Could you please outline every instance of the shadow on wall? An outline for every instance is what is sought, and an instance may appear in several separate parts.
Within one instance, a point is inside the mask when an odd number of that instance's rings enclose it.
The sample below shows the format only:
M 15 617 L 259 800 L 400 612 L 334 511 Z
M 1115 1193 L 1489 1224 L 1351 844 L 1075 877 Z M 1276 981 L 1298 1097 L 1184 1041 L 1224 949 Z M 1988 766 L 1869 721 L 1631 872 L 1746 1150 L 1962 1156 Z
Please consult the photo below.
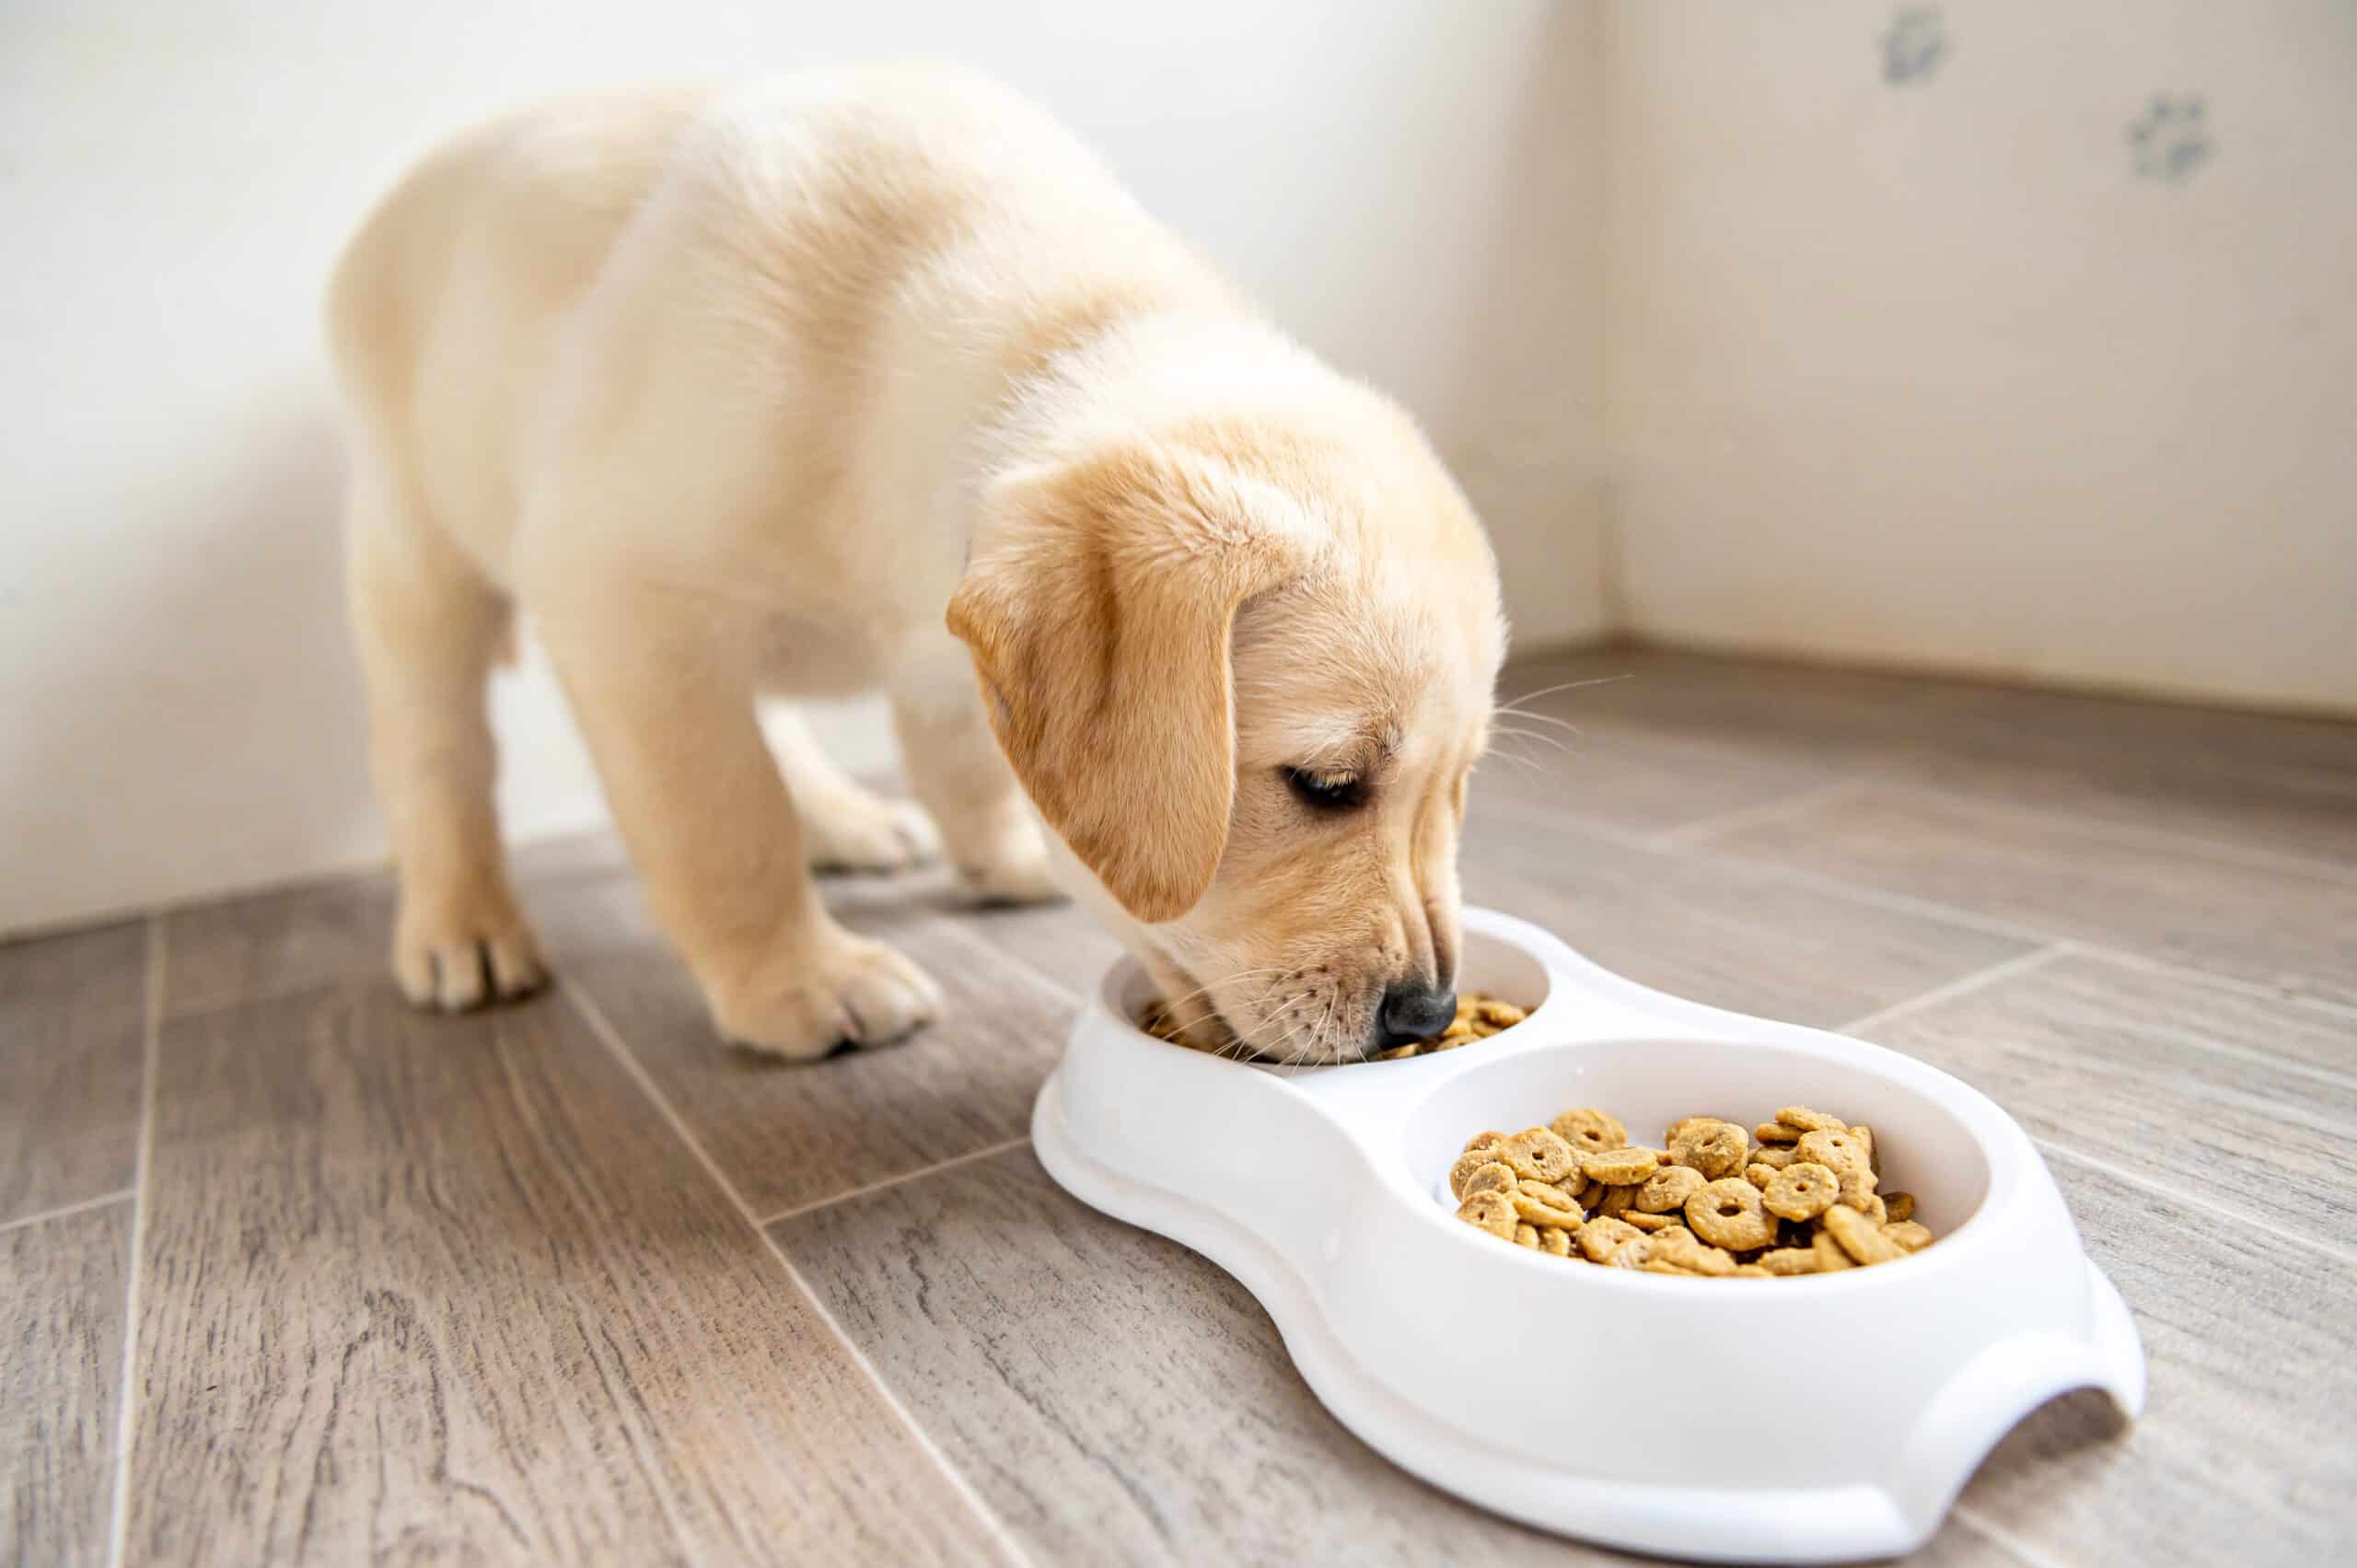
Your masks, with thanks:
M 358 863 L 375 852 L 380 830 L 370 816 L 358 674 L 344 627 L 338 527 L 343 469 L 330 393 L 317 385 L 275 387 L 186 437 L 191 456 L 166 495 L 127 494 L 147 480 L 123 475 L 120 493 L 93 498 L 91 516 L 146 514 L 142 561 L 114 563 L 109 625 L 79 628 L 79 649 L 60 658 L 51 678 L 23 683 L 13 717 L 29 780 L 6 793 L 28 814 L 6 835 L 27 849 L 0 894 L 0 932 L 283 877 L 293 868 Z

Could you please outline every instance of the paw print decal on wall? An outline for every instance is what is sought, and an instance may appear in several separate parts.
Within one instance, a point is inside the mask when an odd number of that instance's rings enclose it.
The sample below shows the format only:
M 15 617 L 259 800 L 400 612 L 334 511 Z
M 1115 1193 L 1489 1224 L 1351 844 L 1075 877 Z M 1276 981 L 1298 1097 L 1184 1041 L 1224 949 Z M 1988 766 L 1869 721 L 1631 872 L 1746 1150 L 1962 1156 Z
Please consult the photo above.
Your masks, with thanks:
M 1887 84 L 1898 85 L 1927 78 L 1935 71 L 1944 57 L 1946 42 L 1941 13 L 1937 6 L 1901 6 L 1895 12 L 1890 26 L 1882 37 L 1883 74 Z
M 2175 99 L 2165 95 L 2154 95 L 2143 115 L 2129 126 L 2128 138 L 2136 175 L 2174 184 L 2181 182 L 2210 157 L 2212 147 L 2206 129 L 2204 101 L 2196 95 Z

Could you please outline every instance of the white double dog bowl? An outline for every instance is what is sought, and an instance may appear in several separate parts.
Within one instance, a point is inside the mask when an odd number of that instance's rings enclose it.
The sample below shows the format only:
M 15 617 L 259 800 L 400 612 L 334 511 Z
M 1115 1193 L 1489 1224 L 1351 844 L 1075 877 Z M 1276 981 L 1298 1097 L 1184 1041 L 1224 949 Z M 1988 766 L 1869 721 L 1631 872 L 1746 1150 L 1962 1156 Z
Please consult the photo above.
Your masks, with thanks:
M 1132 1025 L 1152 990 L 1134 963 L 1116 964 L 1084 1013 L 1034 1109 L 1033 1144 L 1051 1176 L 1083 1202 L 1198 1250 L 1244 1283 L 1270 1314 L 1311 1390 L 1356 1435 L 1408 1470 L 1470 1501 L 1546 1529 L 1640 1551 L 1725 1561 L 1821 1561 L 1897 1556 L 1929 1540 L 1981 1457 L 2024 1414 L 2062 1391 L 2100 1387 L 2131 1417 L 2144 1403 L 2143 1352 L 2121 1298 L 2089 1260 L 2051 1176 L 2020 1126 L 1978 1091 L 1910 1058 L 1823 1031 L 1749 1017 L 1662 994 L 1604 970 L 1527 923 L 1469 911 L 1461 983 L 1536 1008 L 1523 1025 L 1466 1049 L 1401 1062 L 1306 1070 L 1237 1063 L 1155 1040 Z M 1596 1105 L 1622 1116 L 1639 1141 L 1677 1117 L 1703 1111 L 1754 1121 L 1798 1102 L 1874 1127 L 1888 1191 L 1910 1191 L 1939 1242 L 1921 1254 L 1867 1270 L 1788 1279 L 1698 1281 L 1600 1268 L 1507 1246 L 1454 1220 L 1445 1176 L 1471 1133 L 1543 1124 L 1564 1108 Z

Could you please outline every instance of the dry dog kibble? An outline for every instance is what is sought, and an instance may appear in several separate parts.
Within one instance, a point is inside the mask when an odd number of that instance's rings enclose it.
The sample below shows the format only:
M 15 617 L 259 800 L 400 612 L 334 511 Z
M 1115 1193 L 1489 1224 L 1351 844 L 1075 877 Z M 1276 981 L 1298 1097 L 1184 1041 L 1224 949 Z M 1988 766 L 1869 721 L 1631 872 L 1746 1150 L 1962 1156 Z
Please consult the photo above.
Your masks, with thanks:
M 1583 1108 L 1565 1111 L 1554 1119 L 1550 1129 L 1582 1155 L 1603 1153 L 1628 1146 L 1628 1136 L 1623 1123 L 1608 1112 L 1592 1108 Z
M 1615 1249 L 1626 1242 L 1638 1239 L 1642 1234 L 1638 1229 L 1610 1216 L 1601 1216 L 1588 1220 L 1579 1230 L 1574 1239 L 1581 1253 L 1592 1262 L 1603 1263 Z
M 1518 1176 L 1554 1183 L 1580 1169 L 1581 1158 L 1569 1144 L 1545 1127 L 1532 1127 L 1507 1138 L 1496 1146 L 1498 1157 L 1515 1169 Z
M 1823 1214 L 1839 1197 L 1839 1179 L 1825 1167 L 1811 1162 L 1796 1162 L 1777 1173 L 1763 1193 L 1763 1202 L 1768 1211 L 1785 1220 L 1806 1221 Z
M 1732 1275 L 1736 1265 L 1730 1252 L 1682 1227 L 1673 1227 L 1653 1236 L 1648 1262 L 1660 1261 L 1689 1272 L 1723 1277 Z
M 1492 1191 L 1480 1193 L 1465 1201 L 1457 1211 L 1457 1218 L 1495 1236 L 1511 1240 L 1519 1221 L 1513 1203 L 1504 1193 Z
M 1448 1179 L 1451 1192 L 1461 1199 L 1466 1195 L 1466 1185 L 1472 1176 L 1485 1166 L 1499 1163 L 1487 1145 L 1469 1147 L 1452 1166 Z
M 1641 1236 L 1617 1246 L 1607 1257 L 1605 1266 L 1631 1270 L 1642 1270 L 1650 1260 L 1653 1237 Z
M 1642 1147 L 1625 1147 L 1614 1150 L 1583 1156 L 1579 1163 L 1587 1177 L 1611 1187 L 1633 1187 L 1645 1181 L 1661 1167 L 1661 1156 L 1657 1151 Z
M 1706 1179 L 1715 1179 L 1742 1170 L 1749 1144 L 1742 1127 L 1715 1119 L 1703 1119 L 1687 1125 L 1670 1143 L 1669 1153 L 1673 1163 L 1698 1170 Z
M 1864 1144 L 1847 1132 L 1813 1131 L 1803 1134 L 1796 1145 L 1797 1158 L 1825 1167 L 1837 1174 L 1849 1169 L 1869 1170 Z
M 1490 1160 L 1476 1168 L 1457 1193 L 1461 1201 L 1482 1191 L 1498 1191 L 1511 1195 L 1517 1190 L 1521 1179 L 1511 1167 L 1496 1160 Z
M 1461 1200 L 1457 1217 L 1492 1235 L 1549 1256 L 1634 1271 L 1690 1277 L 1786 1277 L 1838 1272 L 1894 1261 L 1935 1242 L 1930 1228 L 1915 1222 L 1912 1194 L 1878 1194 L 1878 1151 L 1872 1129 L 1807 1107 L 1787 1106 L 1756 1129 L 1762 1142 L 1755 1145 L 1740 1123 L 1717 1116 L 1681 1117 L 1666 1128 L 1666 1151 L 1626 1144 L 1626 1124 L 1607 1109 L 1582 1106 L 1515 1134 L 1477 1133 L 1449 1170 L 1450 1190 Z
M 1529 1224 L 1570 1228 L 1585 1223 L 1585 1216 L 1576 1205 L 1561 1189 L 1547 1183 L 1526 1179 L 1509 1196 L 1519 1217 Z
M 1682 1211 L 1688 1198 L 1704 1185 L 1706 1179 L 1700 1171 L 1687 1166 L 1678 1165 L 1659 1168 L 1639 1187 L 1632 1203 L 1634 1209 L 1650 1214 L 1666 1214 Z
M 1906 1250 L 1884 1234 L 1880 1226 L 1858 1210 L 1839 1202 L 1825 1212 L 1823 1235 L 1829 1236 L 1851 1259 L 1862 1265 L 1880 1263 L 1905 1256 Z
M 1737 1253 L 1766 1248 L 1775 1239 L 1775 1226 L 1763 1210 L 1760 1191 L 1741 1178 L 1724 1178 L 1708 1183 L 1689 1196 L 1685 1206 L 1686 1224 L 1705 1242 Z

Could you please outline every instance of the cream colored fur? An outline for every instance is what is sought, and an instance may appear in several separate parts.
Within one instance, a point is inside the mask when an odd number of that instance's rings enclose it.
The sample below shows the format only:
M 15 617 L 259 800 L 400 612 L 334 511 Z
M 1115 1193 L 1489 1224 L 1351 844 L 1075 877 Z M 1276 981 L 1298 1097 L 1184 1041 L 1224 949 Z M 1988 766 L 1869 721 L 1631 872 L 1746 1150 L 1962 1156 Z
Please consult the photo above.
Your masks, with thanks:
M 910 68 L 809 79 L 733 94 L 690 88 L 567 99 L 499 121 L 430 155 L 381 204 L 349 248 L 331 287 L 331 337 L 354 419 L 349 591 L 402 890 L 392 965 L 413 1001 L 455 1009 L 531 990 L 544 965 L 506 878 L 494 816 L 483 684 L 518 603 L 528 608 L 577 715 L 654 907 L 730 1039 L 795 1058 L 899 1038 L 936 1014 L 940 993 L 907 958 L 837 926 L 812 891 L 811 862 L 898 866 L 940 845 L 978 899 L 1050 897 L 1051 865 L 1139 950 L 1206 1040 L 1237 1036 L 1297 1060 L 1356 1056 L 1387 983 L 1454 980 L 1456 832 L 1504 642 L 1493 563 L 1469 509 L 1406 416 L 1271 332 L 1046 117 L 996 87 L 953 72 Z M 773 757 L 755 722 L 758 694 L 832 695 L 887 691 L 921 813 L 869 796 L 791 728 Z M 1295 768 L 1363 776 L 1360 808 L 1315 808 L 1287 779 Z

